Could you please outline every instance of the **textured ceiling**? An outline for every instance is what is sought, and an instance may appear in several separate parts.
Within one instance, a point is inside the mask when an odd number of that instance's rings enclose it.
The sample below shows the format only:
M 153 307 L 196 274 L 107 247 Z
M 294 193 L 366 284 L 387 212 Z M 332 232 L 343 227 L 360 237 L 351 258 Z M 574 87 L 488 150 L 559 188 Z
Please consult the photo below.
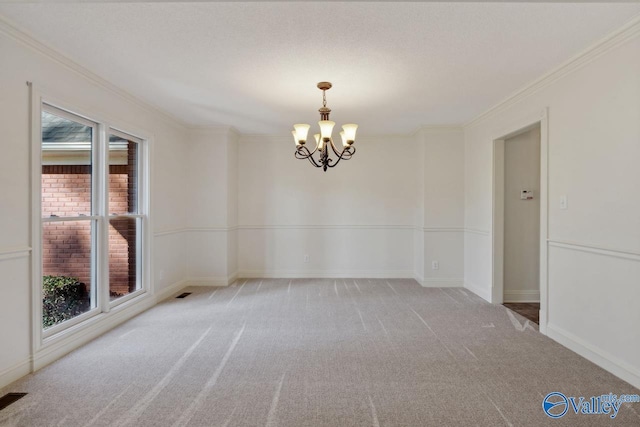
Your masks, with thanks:
M 36 38 L 113 83 L 190 125 L 230 125 L 245 133 L 287 134 L 293 122 L 317 122 L 322 93 L 314 85 L 326 79 L 335 85 L 326 95 L 336 123 L 357 122 L 363 134 L 407 134 L 424 125 L 463 124 L 639 14 L 640 3 L 561 3 L 303 2 L 278 2 L 112 3 L 70 4 L 56 2 L 44 4 L 0 4 L 0 14 Z

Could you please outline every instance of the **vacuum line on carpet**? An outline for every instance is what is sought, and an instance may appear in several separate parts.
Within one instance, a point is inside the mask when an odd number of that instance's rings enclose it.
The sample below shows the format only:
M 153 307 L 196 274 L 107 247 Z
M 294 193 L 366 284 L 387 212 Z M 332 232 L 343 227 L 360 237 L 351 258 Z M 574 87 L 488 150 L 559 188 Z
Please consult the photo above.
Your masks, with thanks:
M 489 396 L 485 394 L 485 396 L 492 404 L 509 427 L 513 427 L 513 424 L 508 420 L 500 409 L 495 403 Z
M 354 279 L 353 281 L 359 293 L 362 294 L 362 292 L 358 284 L 357 285 L 357 281 Z
M 387 337 L 389 337 L 389 336 L 388 332 L 380 318 L 376 315 L 376 317 L 384 332 Z
M 437 335 L 430 326 L 424 319 L 421 315 L 416 312 L 413 308 L 410 308 L 410 309 L 433 334 L 433 335 L 437 337 Z
M 359 309 L 357 307 L 356 310 L 360 318 L 364 331 L 367 331 L 367 328 L 363 319 L 363 317 Z
M 474 359 L 479 360 L 475 355 L 469 348 L 464 345 L 463 346 L 466 350 Z
M 126 387 L 116 396 L 101 410 L 84 426 L 88 427 L 92 425 L 102 417 L 109 409 L 111 407 L 115 404 L 118 400 L 131 386 L 131 384 L 130 384 Z
M 386 281 L 386 283 L 394 292 L 395 293 L 398 295 L 400 295 L 397 291 L 389 282 L 390 281 Z
M 227 307 L 233 301 L 240 292 L 244 286 L 247 282 L 247 280 L 245 280 L 245 281 L 240 287 L 234 296 L 228 302 L 226 305 Z
M 277 424 L 276 418 L 277 408 L 279 400 L 282 387 L 286 374 L 283 374 L 278 385 L 273 397 L 270 409 L 267 418 L 266 427 L 275 427 Z
M 237 409 L 237 406 L 235 406 L 232 412 L 226 420 L 222 427 L 228 427 Z
M 204 339 L 208 335 L 212 329 L 210 326 L 198 339 L 180 358 L 171 368 L 158 384 L 154 387 L 128 411 L 124 412 L 118 420 L 112 425 L 117 426 L 125 426 L 129 424 L 135 424 L 139 417 L 155 398 L 159 395 L 181 368 L 187 360 Z
M 457 304 L 462 304 L 459 301 L 454 298 L 448 293 L 443 289 L 441 287 L 440 289 L 443 293 Z
M 204 399 L 215 385 L 220 375 L 224 369 L 231 355 L 242 335 L 246 326 L 246 322 L 242 327 L 239 332 L 237 332 L 234 338 L 217 369 L 207 382 L 203 388 L 187 409 L 173 425 L 175 427 L 182 427 L 188 425 L 188 424 L 195 413 L 201 405 Z
M 372 422 L 374 427 L 380 427 L 379 420 L 378 420 L 376 408 L 370 395 L 368 395 L 368 398 L 372 415 Z

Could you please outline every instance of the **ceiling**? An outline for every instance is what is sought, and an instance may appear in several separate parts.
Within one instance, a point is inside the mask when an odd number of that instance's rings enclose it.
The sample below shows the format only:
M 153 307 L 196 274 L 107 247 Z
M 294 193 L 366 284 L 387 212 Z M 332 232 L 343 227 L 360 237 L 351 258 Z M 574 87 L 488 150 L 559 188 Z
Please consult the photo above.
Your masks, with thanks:
M 293 123 L 316 123 L 322 99 L 316 83 L 327 79 L 334 86 L 326 95 L 336 123 L 354 122 L 360 124 L 359 135 L 409 134 L 421 126 L 463 124 L 640 14 L 640 2 L 615 3 L 429 2 L 168 2 L 142 3 L 137 1 L 108 3 L 94 0 L 87 4 L 52 1 L 46 4 L 24 2 L 0 4 L 0 14 L 17 27 L 114 84 L 191 126 L 229 125 L 246 134 L 287 134 Z

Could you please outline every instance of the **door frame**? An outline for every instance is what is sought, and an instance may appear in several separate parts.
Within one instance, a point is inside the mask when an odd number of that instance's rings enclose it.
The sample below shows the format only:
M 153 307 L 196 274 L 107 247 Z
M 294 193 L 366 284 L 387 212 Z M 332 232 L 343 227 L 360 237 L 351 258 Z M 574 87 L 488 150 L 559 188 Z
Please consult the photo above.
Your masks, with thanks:
M 540 236 L 539 285 L 540 297 L 539 328 L 540 332 L 546 335 L 546 329 L 548 321 L 548 192 L 548 109 L 546 108 L 541 111 L 522 118 L 516 122 L 496 133 L 492 143 L 493 150 L 492 193 L 492 285 L 491 302 L 495 304 L 502 304 L 504 297 L 504 174 L 504 154 L 505 140 L 528 130 L 536 126 L 540 125 Z

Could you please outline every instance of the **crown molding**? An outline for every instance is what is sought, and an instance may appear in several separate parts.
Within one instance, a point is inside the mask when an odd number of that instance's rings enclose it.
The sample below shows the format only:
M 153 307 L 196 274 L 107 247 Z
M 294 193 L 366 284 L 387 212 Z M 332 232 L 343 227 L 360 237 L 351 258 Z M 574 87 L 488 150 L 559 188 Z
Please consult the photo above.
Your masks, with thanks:
M 624 25 L 591 45 L 579 53 L 558 66 L 507 97 L 495 105 L 462 126 L 466 128 L 476 125 L 489 118 L 505 110 L 524 99 L 534 94 L 564 77 L 580 69 L 597 58 L 640 34 L 640 15 L 637 15 Z
M 184 130 L 189 126 L 169 113 L 144 101 L 128 92 L 74 61 L 36 38 L 27 31 L 9 20 L 0 14 L 0 33 L 9 37 L 29 48 L 35 52 L 61 65 L 71 71 L 77 74 L 99 87 L 106 90 L 139 107 L 146 111 L 160 116 L 164 118 L 174 125 Z

